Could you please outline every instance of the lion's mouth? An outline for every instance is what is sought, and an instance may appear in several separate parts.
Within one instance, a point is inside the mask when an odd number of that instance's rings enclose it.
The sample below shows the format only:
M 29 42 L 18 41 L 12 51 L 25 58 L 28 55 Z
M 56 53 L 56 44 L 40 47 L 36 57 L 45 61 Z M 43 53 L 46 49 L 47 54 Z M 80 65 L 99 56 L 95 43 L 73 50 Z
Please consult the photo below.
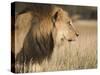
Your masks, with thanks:
M 76 40 L 74 39 L 70 39 L 72 38 L 68 39 L 64 37 L 60 39 L 62 40 L 60 41 L 66 41 L 71 42 Z
M 75 41 L 75 39 L 68 39 L 68 43 L 69 42 Z
M 69 39 L 68 42 L 71 42 L 76 40 Z

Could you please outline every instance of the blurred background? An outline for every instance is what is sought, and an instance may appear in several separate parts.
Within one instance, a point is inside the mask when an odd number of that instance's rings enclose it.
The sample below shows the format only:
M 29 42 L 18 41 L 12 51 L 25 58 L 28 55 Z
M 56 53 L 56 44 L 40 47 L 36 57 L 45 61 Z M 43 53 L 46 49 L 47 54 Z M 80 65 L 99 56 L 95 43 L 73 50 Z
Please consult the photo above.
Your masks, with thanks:
M 97 7 L 87 6 L 83 6 L 69 5 L 56 5 L 61 7 L 62 7 L 62 8 L 68 12 L 70 13 L 68 14 L 74 17 L 74 18 L 87 19 L 97 19 Z M 35 5 L 32 3 L 26 3 L 20 2 L 22 3 L 19 2 L 17 3 L 15 3 L 15 13 L 19 13 L 20 12 L 25 8 L 31 5 Z M 37 4 L 38 4 L 38 3 L 37 2 Z
M 68 11 L 71 16 L 75 16 L 76 14 L 76 17 L 80 17 L 80 19 L 97 19 L 97 8 L 96 7 L 86 6 L 78 6 L 70 5 L 68 6 L 61 6 L 67 11 Z

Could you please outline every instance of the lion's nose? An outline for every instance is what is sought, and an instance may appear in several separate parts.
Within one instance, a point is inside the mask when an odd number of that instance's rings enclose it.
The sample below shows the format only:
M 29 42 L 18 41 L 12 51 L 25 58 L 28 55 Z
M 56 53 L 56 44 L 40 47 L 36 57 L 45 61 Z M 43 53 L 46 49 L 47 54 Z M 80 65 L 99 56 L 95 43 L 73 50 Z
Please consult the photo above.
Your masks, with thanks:
M 75 33 L 78 38 L 79 34 L 80 33 Z

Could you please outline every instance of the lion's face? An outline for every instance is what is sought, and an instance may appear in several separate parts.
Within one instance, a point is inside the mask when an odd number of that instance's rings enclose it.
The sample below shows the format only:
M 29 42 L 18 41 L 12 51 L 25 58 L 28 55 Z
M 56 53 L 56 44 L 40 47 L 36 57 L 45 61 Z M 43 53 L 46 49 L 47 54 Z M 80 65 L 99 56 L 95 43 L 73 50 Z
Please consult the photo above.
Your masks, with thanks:
M 54 22 L 54 26 L 55 24 L 53 32 L 53 36 L 55 43 L 55 44 L 60 45 L 58 44 L 62 45 L 62 43 L 68 41 L 68 42 L 75 41 L 76 37 L 80 35 L 76 32 L 76 30 L 73 25 L 72 22 L 72 21 L 66 12 L 60 9 L 60 10 L 56 12 L 56 14 L 54 18 L 55 19 Z

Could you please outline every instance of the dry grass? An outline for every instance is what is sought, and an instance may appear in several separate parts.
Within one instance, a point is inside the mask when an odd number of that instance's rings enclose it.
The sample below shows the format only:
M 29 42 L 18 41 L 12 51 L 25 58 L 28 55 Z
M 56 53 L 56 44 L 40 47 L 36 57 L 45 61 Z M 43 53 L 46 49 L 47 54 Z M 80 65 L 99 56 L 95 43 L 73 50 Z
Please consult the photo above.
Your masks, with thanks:
M 93 21 L 89 20 L 88 21 L 78 20 L 80 21 L 76 21 L 75 24 L 77 28 L 79 31 L 80 36 L 78 37 L 77 41 L 72 42 L 70 43 L 66 43 L 65 46 L 64 46 L 60 48 L 55 48 L 50 61 L 44 60 L 42 64 L 32 64 L 31 61 L 29 66 L 24 65 L 24 72 L 39 72 L 43 71 L 43 72 L 47 71 L 51 71 L 66 70 L 84 69 L 95 68 L 97 67 L 97 26 L 96 21 L 92 20 Z M 23 71 L 21 67 L 19 68 L 18 64 L 17 67 L 17 68 L 19 72 L 22 72 Z

